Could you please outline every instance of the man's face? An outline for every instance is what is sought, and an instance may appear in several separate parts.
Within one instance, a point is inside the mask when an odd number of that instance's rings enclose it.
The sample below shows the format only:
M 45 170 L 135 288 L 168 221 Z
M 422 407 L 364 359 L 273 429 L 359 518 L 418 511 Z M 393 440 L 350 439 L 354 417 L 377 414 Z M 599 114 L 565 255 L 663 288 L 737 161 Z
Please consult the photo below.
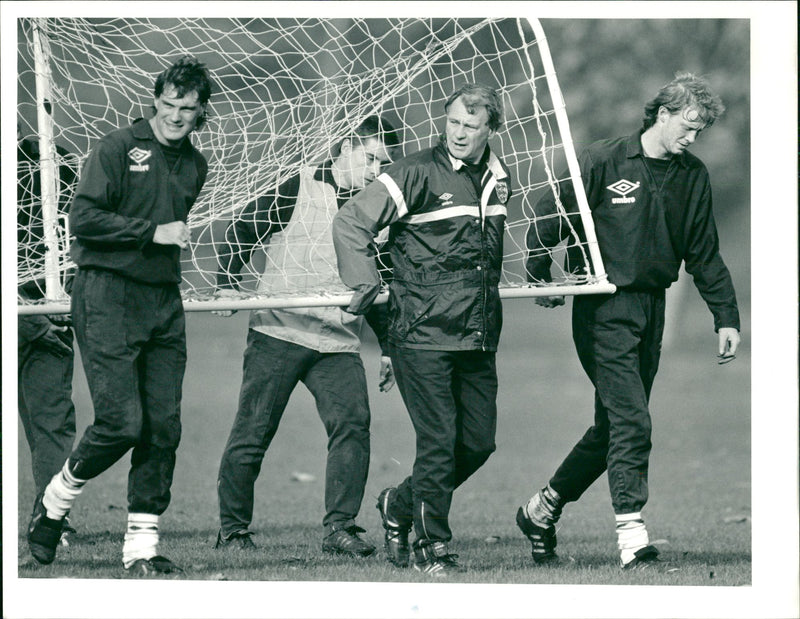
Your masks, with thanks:
M 472 163 L 479 161 L 483 154 L 489 139 L 496 133 L 488 127 L 488 112 L 484 106 L 477 106 L 473 108 L 474 114 L 470 114 L 460 97 L 452 102 L 447 112 L 445 133 L 448 150 L 453 157 Z
M 663 107 L 658 112 L 659 142 L 663 150 L 670 154 L 675 155 L 685 152 L 696 139 L 705 126 L 698 113 L 694 108 L 687 107 L 675 113 L 671 113 Z
M 355 190 L 363 188 L 380 174 L 381 167 L 391 161 L 389 153 L 384 143 L 376 138 L 373 137 L 361 140 L 355 139 L 344 141 L 340 156 L 341 169 L 343 173 L 340 182 L 341 188 Z
M 187 92 L 183 97 L 178 97 L 176 88 L 171 84 L 167 84 L 159 97 L 155 99 L 156 113 L 151 123 L 155 136 L 160 143 L 170 146 L 176 146 L 196 127 L 198 119 L 206 107 L 198 102 L 198 94 L 194 91 Z

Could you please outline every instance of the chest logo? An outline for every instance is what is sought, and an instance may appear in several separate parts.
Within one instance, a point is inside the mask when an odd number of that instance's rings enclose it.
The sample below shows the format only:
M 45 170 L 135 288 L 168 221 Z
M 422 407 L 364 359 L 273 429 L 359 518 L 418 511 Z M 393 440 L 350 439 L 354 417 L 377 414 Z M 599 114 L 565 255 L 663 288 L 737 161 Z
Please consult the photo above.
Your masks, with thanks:
M 144 172 L 149 170 L 149 164 L 144 163 L 152 156 L 151 151 L 145 150 L 138 147 L 133 147 L 128 153 L 129 158 L 134 162 L 129 167 L 129 171 L 140 172 Z
M 504 204 L 508 201 L 509 194 L 507 182 L 503 181 L 498 181 L 495 187 L 496 194 L 500 202 Z
M 439 198 L 442 204 L 442 206 L 447 206 L 452 205 L 452 201 L 451 200 L 453 196 L 453 194 L 451 193 L 447 193 L 447 192 L 440 195 Z
M 626 204 L 633 203 L 636 201 L 635 197 L 628 197 L 627 194 L 637 190 L 640 186 L 641 182 L 636 182 L 634 183 L 625 179 L 622 179 L 606 187 L 611 191 L 621 196 L 612 198 L 612 204 Z

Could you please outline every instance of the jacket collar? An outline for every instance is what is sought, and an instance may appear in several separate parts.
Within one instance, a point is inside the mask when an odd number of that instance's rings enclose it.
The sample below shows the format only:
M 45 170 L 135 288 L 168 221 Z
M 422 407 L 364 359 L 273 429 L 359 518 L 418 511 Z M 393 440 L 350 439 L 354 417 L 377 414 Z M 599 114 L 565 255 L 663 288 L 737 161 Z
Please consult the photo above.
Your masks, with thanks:
M 487 149 L 489 153 L 486 165 L 495 178 L 500 179 L 506 178 L 507 174 L 502 165 L 499 159 L 487 144 Z M 453 157 L 449 152 L 447 148 L 445 135 L 442 135 L 437 146 L 442 151 L 449 162 L 453 171 L 458 171 L 466 164 L 463 160 Z
M 630 159 L 638 156 L 645 157 L 641 142 L 641 137 L 644 131 L 645 130 L 639 130 L 638 132 L 628 137 L 626 141 L 626 157 Z M 671 159 L 677 161 L 682 167 L 687 167 L 686 156 L 685 152 L 678 155 L 672 155 Z
M 135 138 L 140 139 L 145 139 L 156 140 L 153 130 L 148 120 L 143 118 L 137 118 L 133 123 L 131 128 Z

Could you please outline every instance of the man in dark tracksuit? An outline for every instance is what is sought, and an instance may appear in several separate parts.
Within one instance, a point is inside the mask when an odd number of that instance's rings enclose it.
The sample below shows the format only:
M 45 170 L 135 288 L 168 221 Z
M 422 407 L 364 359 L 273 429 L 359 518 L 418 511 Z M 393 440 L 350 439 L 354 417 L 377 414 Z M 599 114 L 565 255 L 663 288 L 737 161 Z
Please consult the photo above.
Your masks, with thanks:
M 397 381 L 416 433 L 416 456 L 412 475 L 397 487 L 384 489 L 377 503 L 385 530 L 385 547 L 389 561 L 401 567 L 409 564 L 408 536 L 412 523 L 416 533 L 414 567 L 437 577 L 462 569 L 445 545 L 452 538 L 448 518 L 453 491 L 479 468 L 495 449 L 497 376 L 495 358 L 502 322 L 502 309 L 498 291 L 507 200 L 511 194 L 509 172 L 488 146 L 488 140 L 501 125 L 502 103 L 493 89 L 467 84 L 452 94 L 444 106 L 447 115 L 445 135 L 436 147 L 413 154 L 397 162 L 338 212 L 332 227 L 342 281 L 356 291 L 348 311 L 363 314 L 380 289 L 373 239 L 381 228 L 389 227 L 388 251 L 394 268 L 389 301 L 389 346 Z
M 28 314 L 18 316 L 18 409 L 30 450 L 33 477 L 37 496 L 60 469 L 71 452 L 76 431 L 76 419 L 72 396 L 72 384 L 74 363 L 73 335 L 68 316 L 51 316 Z M 18 247 L 20 261 L 43 260 L 45 252 L 42 213 L 42 197 L 38 142 L 20 138 L 17 151 L 18 181 L 17 201 Z M 57 145 L 59 211 L 65 213 L 75 188 L 76 171 L 68 161 L 68 152 Z M 44 297 L 43 282 L 38 280 L 24 282 L 19 288 L 19 296 L 27 300 L 38 300 Z
M 679 74 L 646 105 L 643 130 L 632 136 L 601 141 L 589 146 L 580 159 L 581 173 L 596 230 L 601 255 L 610 281 L 618 287 L 615 294 L 576 296 L 573 305 L 573 337 L 581 364 L 595 387 L 595 422 L 566 458 L 547 485 L 518 510 L 517 524 L 531 541 L 533 558 L 540 564 L 556 560 L 555 524 L 565 503 L 576 500 L 606 470 L 616 522 L 621 567 L 628 569 L 657 560 L 658 550 L 650 544 L 641 512 L 649 496 L 647 484 L 651 429 L 648 401 L 659 361 L 664 323 L 665 289 L 677 280 L 682 262 L 711 312 L 719 339 L 720 364 L 733 359 L 740 340 L 738 307 L 731 278 L 719 252 L 708 173 L 702 162 L 686 151 L 701 131 L 712 124 L 725 108 L 704 81 L 690 74 Z M 551 259 L 545 249 L 559 244 L 558 217 L 542 222 L 528 234 L 529 259 L 527 266 L 530 281 L 549 281 Z M 572 186 L 563 186 L 560 197 L 569 212 L 577 209 Z M 551 199 L 536 206 L 537 217 L 555 211 Z M 563 297 L 547 297 L 539 302 L 547 307 L 563 304 Z M 581 257 L 572 255 L 568 263 L 578 269 Z
M 181 390 L 186 360 L 185 324 L 180 291 L 180 250 L 188 246 L 189 232 L 186 220 L 209 171 L 205 158 L 191 145 L 188 135 L 202 124 L 212 85 L 207 69 L 193 58 L 187 56 L 159 75 L 155 85 L 155 115 L 151 120 L 137 119 L 131 126 L 114 131 L 100 140 L 85 164 L 70 214 L 71 231 L 76 237 L 71 253 L 78 268 L 73 288 L 71 312 L 96 416 L 62 469 L 38 498 L 29 529 L 29 548 L 39 563 L 52 563 L 64 516 L 88 480 L 100 475 L 132 448 L 128 490 L 128 527 L 123 548 L 123 566 L 131 572 L 146 575 L 179 571 L 178 567 L 157 553 L 159 516 L 167 508 L 181 426 L 180 417 Z
M 253 519 L 255 484 L 290 397 L 298 383 L 302 381 L 313 395 L 328 437 L 322 551 L 357 557 L 370 556 L 376 547 L 359 536 L 365 530 L 354 524 L 363 500 L 370 459 L 370 413 L 365 372 L 359 353 L 364 320 L 337 307 L 263 309 L 251 311 L 238 411 L 221 460 L 218 479 L 220 529 L 215 547 L 255 548 L 249 527 Z M 236 289 L 241 271 L 256 247 L 265 247 L 267 267 L 257 280 L 259 294 L 292 294 L 304 290 L 341 288 L 331 236 L 331 219 L 348 198 L 374 179 L 399 141 L 391 125 L 377 116 L 368 116 L 349 137 L 340 140 L 337 156 L 318 167 L 305 168 L 269 193 L 247 204 L 226 230 L 225 241 L 218 253 L 220 268 L 218 279 L 221 296 L 229 296 Z M 376 306 L 365 316 L 381 344 L 381 390 L 388 390 L 395 384 L 386 346 L 385 306 Z M 230 316 L 230 310 L 215 313 Z

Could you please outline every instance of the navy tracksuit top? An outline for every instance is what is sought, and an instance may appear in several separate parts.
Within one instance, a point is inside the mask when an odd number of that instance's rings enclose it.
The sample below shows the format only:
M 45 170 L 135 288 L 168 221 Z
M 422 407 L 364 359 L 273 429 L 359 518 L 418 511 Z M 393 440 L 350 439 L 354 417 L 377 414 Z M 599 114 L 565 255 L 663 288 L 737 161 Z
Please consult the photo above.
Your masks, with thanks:
M 71 249 L 72 258 L 79 267 L 92 267 L 110 270 L 130 279 L 149 284 L 181 283 L 180 248 L 174 245 L 161 245 L 151 242 L 157 225 L 177 221 L 185 221 L 204 183 L 208 170 L 207 162 L 201 153 L 194 148 L 188 138 L 184 140 L 178 160 L 171 170 L 148 121 L 138 118 L 131 126 L 114 131 L 102 138 L 92 151 L 83 168 L 70 213 L 70 230 L 76 237 Z
M 594 222 L 600 251 L 609 281 L 622 290 L 664 290 L 678 279 L 682 262 L 713 315 L 716 329 L 723 327 L 739 328 L 739 318 L 735 292 L 729 272 L 720 254 L 718 237 L 712 209 L 712 194 L 707 169 L 697 157 L 687 152 L 672 157 L 663 180 L 659 183 L 643 155 L 640 132 L 631 136 L 599 141 L 589 146 L 579 158 L 582 179 Z M 555 246 L 570 231 L 556 217 L 539 221 L 529 232 L 527 269 L 529 281 L 550 281 L 551 255 L 541 249 Z M 562 203 L 568 212 L 577 212 L 577 203 L 571 182 L 565 182 L 560 186 Z M 552 196 L 539 201 L 534 210 L 537 217 L 555 212 Z M 577 248 L 571 248 L 568 258 L 569 269 L 574 271 L 585 266 Z M 576 229 L 582 237 L 582 228 L 579 224 Z

